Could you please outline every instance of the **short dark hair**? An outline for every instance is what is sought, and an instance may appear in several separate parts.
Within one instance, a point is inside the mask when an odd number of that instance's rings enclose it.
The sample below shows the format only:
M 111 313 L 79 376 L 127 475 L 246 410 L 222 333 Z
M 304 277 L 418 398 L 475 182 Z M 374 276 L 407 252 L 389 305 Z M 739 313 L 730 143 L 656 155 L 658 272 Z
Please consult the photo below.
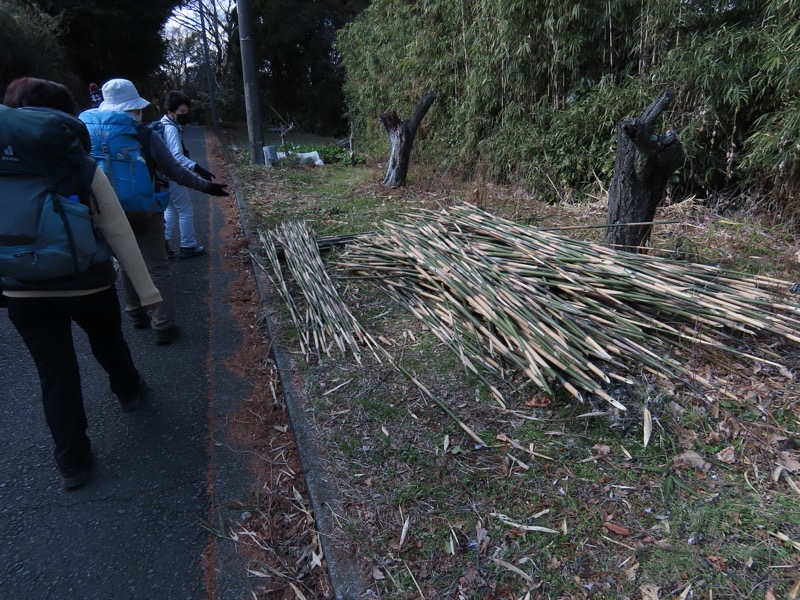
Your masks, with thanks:
M 181 91 L 173 90 L 167 93 L 165 98 L 163 107 L 165 112 L 176 112 L 179 107 L 184 104 L 191 109 L 191 101 L 189 97 Z
M 29 77 L 17 78 L 9 84 L 4 95 L 3 104 L 12 108 L 18 108 L 29 106 L 52 108 L 62 111 L 71 115 L 75 115 L 77 111 L 77 104 L 71 91 L 64 85 L 53 81 Z

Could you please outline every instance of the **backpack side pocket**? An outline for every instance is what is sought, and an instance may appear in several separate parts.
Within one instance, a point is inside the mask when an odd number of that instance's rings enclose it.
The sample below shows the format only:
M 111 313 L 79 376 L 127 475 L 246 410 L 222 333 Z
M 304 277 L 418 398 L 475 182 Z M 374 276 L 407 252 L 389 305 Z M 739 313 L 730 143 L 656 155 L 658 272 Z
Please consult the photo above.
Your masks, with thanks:
M 103 250 L 98 243 L 88 207 L 75 200 L 70 200 L 50 190 L 42 190 L 38 195 L 30 200 L 35 206 L 39 216 L 36 235 L 31 239 L 17 241 L 22 243 L 3 243 L 0 247 L 0 274 L 22 281 L 40 281 L 68 276 L 83 272 L 100 258 L 99 253 Z

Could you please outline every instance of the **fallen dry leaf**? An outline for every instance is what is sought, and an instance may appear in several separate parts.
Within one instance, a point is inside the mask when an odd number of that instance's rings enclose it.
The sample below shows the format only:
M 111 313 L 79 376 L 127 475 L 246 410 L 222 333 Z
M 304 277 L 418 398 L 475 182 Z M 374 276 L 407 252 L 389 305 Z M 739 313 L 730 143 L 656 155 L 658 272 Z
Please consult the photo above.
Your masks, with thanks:
M 299 590 L 299 588 L 291 582 L 289 582 L 290 587 L 291 587 L 295 594 L 295 598 L 298 600 L 307 600 L 306 596 Z
M 384 580 L 385 576 L 382 572 L 378 567 L 374 567 L 376 568 L 373 568 L 372 575 L 373 579 L 378 580 Z
M 613 533 L 620 536 L 626 536 L 630 533 L 628 529 L 623 526 L 607 521 L 603 523 L 603 527 L 607 529 Z
M 608 455 L 611 451 L 611 447 L 607 445 L 597 444 L 592 447 L 592 449 L 595 453 L 597 457 L 604 457 Z
M 653 584 L 645 584 L 639 587 L 642 594 L 642 600 L 659 600 L 660 596 L 659 597 L 660 588 Z
M 549 406 L 551 402 L 550 396 L 543 395 L 545 396 L 539 396 L 524 402 L 525 406 L 537 408 L 541 408 Z
M 639 563 L 634 563 L 629 567 L 622 569 L 628 581 L 635 581 L 638 571 L 640 567 Z
M 785 469 L 791 473 L 796 473 L 800 472 L 800 463 L 794 454 L 790 452 L 786 451 L 779 452 L 779 460 L 781 464 Z
M 716 459 L 724 463 L 728 464 L 732 464 L 736 462 L 736 457 L 735 450 L 733 446 L 729 446 L 718 452 L 714 455 Z
M 679 439 L 679 443 L 682 448 L 689 449 L 695 446 L 698 436 L 696 432 L 685 429 L 680 430 L 678 435 Z
M 711 555 L 707 557 L 708 561 L 715 570 L 719 572 L 727 572 L 727 562 L 725 558 L 717 555 Z
M 704 459 L 697 453 L 693 451 L 688 451 L 673 457 L 673 463 L 677 466 L 688 466 L 693 467 L 703 472 L 707 472 L 711 468 L 711 464 Z

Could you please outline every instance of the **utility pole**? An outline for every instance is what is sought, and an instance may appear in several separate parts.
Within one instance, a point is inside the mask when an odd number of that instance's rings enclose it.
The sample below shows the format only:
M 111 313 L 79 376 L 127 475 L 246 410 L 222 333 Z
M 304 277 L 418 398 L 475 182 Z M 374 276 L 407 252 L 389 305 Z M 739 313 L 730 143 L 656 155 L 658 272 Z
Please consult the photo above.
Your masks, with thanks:
M 237 0 L 237 6 L 242 62 L 245 103 L 252 164 L 264 164 L 262 126 L 259 107 L 257 79 L 257 71 L 255 65 L 253 43 L 253 30 L 252 25 L 253 21 L 251 0 Z
M 203 0 L 198 0 L 201 29 L 201 33 L 203 42 L 205 60 L 208 86 L 212 117 L 212 126 L 215 131 L 218 125 L 218 120 L 214 81 L 212 76 L 212 72 L 206 31 Z

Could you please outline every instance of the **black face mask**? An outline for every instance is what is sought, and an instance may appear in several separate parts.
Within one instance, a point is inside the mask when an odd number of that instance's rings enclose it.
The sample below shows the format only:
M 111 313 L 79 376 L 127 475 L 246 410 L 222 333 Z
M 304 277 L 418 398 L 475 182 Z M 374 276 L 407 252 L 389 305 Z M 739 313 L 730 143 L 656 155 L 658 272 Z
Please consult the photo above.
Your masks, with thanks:
M 176 114 L 175 117 L 176 122 L 180 125 L 186 125 L 189 123 L 190 117 L 189 113 L 184 113 L 186 114 Z

